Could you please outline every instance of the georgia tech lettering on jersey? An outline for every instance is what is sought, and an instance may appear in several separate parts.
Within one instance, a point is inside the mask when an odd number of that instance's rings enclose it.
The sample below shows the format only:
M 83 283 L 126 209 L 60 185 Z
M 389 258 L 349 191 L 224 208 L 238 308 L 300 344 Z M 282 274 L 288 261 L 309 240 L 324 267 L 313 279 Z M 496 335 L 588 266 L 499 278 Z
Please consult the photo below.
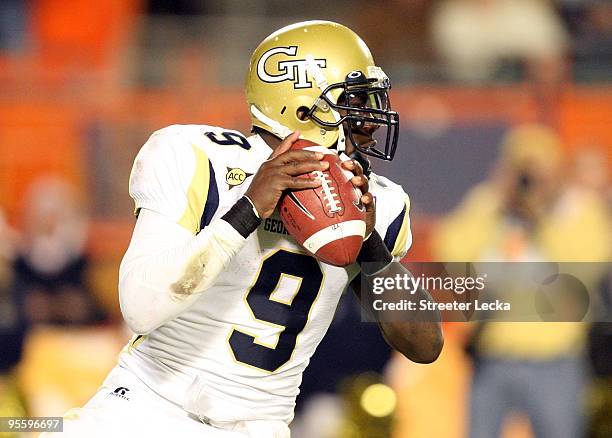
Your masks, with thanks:
M 264 53 L 259 60 L 257 66 L 257 74 L 262 81 L 270 83 L 276 83 L 286 81 L 294 82 L 294 88 L 312 88 L 312 83 L 308 80 L 307 69 L 307 61 L 304 59 L 286 60 L 277 62 L 277 68 L 280 73 L 275 75 L 268 72 L 267 68 L 270 58 L 276 55 L 281 54 L 293 57 L 297 55 L 298 46 L 290 46 L 288 47 L 276 47 L 269 50 Z M 326 67 L 326 59 L 315 59 L 314 61 L 321 69 Z
M 275 219 L 271 218 L 266 218 L 264 222 L 264 230 L 269 232 L 281 234 L 285 235 L 289 235 L 289 233 L 286 229 L 282 221 L 280 220 Z

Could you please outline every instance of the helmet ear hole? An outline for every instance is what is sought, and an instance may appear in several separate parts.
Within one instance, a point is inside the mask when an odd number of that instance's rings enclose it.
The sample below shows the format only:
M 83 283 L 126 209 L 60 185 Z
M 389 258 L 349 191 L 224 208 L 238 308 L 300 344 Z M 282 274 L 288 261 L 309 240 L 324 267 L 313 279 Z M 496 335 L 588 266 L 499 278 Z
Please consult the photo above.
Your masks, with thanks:
M 300 121 L 305 122 L 309 120 L 308 114 L 309 110 L 309 108 L 305 106 L 301 106 L 297 108 L 296 112 L 296 116 Z

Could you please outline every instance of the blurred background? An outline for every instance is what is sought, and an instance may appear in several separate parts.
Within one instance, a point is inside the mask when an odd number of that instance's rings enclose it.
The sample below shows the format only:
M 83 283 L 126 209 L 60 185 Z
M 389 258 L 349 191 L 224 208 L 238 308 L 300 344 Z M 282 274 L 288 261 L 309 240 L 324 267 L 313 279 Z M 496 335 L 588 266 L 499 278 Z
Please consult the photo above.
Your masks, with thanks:
M 129 171 L 137 151 L 153 131 L 173 123 L 217 125 L 249 132 L 249 120 L 242 87 L 251 51 L 267 35 L 281 26 L 306 19 L 331 19 L 349 26 L 362 36 L 394 84 L 390 99 L 403 118 L 399 149 L 393 163 L 373 162 L 374 170 L 402 184 L 411 197 L 414 244 L 406 260 L 610 261 L 612 192 L 609 177 L 612 166 L 612 3 L 608 0 L 254 0 L 247 2 L 235 0 L 0 0 L 0 415 L 52 416 L 85 403 L 101 383 L 130 334 L 121 321 L 117 292 L 118 265 L 129 241 L 134 220 L 127 188 Z M 374 326 L 362 323 L 355 298 L 345 293 L 333 323 L 305 375 L 293 429 L 295 438 L 374 437 L 612 437 L 612 325 L 604 323 L 445 324 L 446 347 L 437 363 L 419 366 L 392 354 Z M 600 292 L 599 307 L 610 310 L 612 273 L 594 272 L 591 286 Z

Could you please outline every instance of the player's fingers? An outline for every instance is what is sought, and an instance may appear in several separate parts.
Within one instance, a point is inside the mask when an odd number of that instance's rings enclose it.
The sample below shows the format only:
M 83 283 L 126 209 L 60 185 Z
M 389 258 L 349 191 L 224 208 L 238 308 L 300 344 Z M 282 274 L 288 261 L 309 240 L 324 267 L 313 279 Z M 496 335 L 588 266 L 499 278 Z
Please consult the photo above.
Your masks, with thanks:
M 375 207 L 374 199 L 372 194 L 368 192 L 366 193 L 365 193 L 361 196 L 361 200 L 364 205 L 366 209 L 366 211 L 370 211 L 374 209 Z
M 356 175 L 362 175 L 363 173 L 363 169 L 360 163 L 353 159 L 342 162 L 342 167 L 352 172 Z
M 297 190 L 307 189 L 319 187 L 321 185 L 321 181 L 317 178 L 308 176 L 309 177 L 302 177 L 294 176 L 290 177 L 288 176 L 284 183 L 286 189 Z
M 296 176 L 316 171 L 326 171 L 329 167 L 329 163 L 326 161 L 309 160 L 307 161 L 295 161 L 286 164 L 280 167 L 281 172 L 291 176 Z
M 271 155 L 269 159 L 273 159 L 287 151 L 290 150 L 291 146 L 298 140 L 301 132 L 296 130 L 283 140 L 276 148 Z
M 283 165 L 296 161 L 320 160 L 324 157 L 324 153 L 302 150 L 291 150 L 286 152 L 285 152 L 275 158 L 271 163 Z
M 357 175 L 351 178 L 351 182 L 354 186 L 359 188 L 362 192 L 363 193 L 365 193 L 369 191 L 369 182 L 368 178 L 364 175 Z

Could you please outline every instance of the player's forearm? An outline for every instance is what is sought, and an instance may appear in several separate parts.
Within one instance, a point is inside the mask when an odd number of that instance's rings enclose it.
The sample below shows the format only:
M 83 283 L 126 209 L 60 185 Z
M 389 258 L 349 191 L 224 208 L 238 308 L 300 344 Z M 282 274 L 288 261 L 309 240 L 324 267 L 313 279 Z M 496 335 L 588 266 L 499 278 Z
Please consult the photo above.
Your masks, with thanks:
M 211 261 L 209 255 L 217 251 L 213 236 L 221 231 L 232 232 L 218 219 L 195 237 L 172 248 L 163 249 L 147 254 L 141 254 L 139 243 L 135 243 L 137 251 L 130 251 L 135 247 L 131 246 L 122 263 L 120 270 L 119 288 L 121 309 L 127 324 L 136 333 L 145 334 L 182 313 L 194 303 L 205 288 L 201 286 L 204 280 L 210 280 L 215 274 L 216 268 L 208 262 L 223 266 L 223 258 L 215 257 Z M 202 269 L 205 262 L 208 269 Z M 224 258 L 231 258 L 231 253 Z M 140 237 L 145 238 L 141 233 Z
M 135 229 L 131 245 L 121 265 L 119 286 L 121 309 L 127 323 L 134 332 L 141 334 L 147 333 L 184 312 L 197 300 L 200 295 L 213 285 L 219 275 L 243 246 L 248 235 L 256 225 L 230 215 L 226 218 L 213 221 L 195 237 L 183 235 L 164 218 L 150 211 L 143 211 Z
M 396 320 L 396 318 L 386 318 L 383 313 L 377 314 L 382 333 L 389 344 L 412 361 L 420 363 L 430 363 L 436 360 L 441 352 L 444 340 L 440 320 L 440 312 L 431 310 L 411 311 L 406 320 Z M 377 276 L 392 277 L 412 274 L 398 262 L 395 262 Z M 408 298 L 416 303 L 421 303 L 425 301 L 433 301 L 432 297 L 425 289 L 419 288 Z M 371 309 L 372 307 L 373 295 L 369 289 L 364 297 Z M 405 293 L 401 291 L 401 297 L 405 299 Z
M 398 262 L 394 262 L 392 257 L 378 235 L 374 234 L 365 244 L 359 259 L 362 267 L 363 282 L 353 287 L 359 298 L 364 310 L 376 319 L 387 342 L 395 349 L 413 361 L 421 363 L 429 363 L 435 361 L 441 351 L 443 344 L 443 338 L 440 321 L 440 315 L 438 311 L 422 310 L 406 314 L 406 320 L 398 320 L 396 315 L 385 315 L 385 311 L 374 311 L 373 301 L 381 297 L 374 294 L 372 287 L 367 286 L 373 284 L 376 278 L 394 278 L 411 274 L 405 267 Z M 432 301 L 432 296 L 425 290 L 420 288 L 408 297 L 418 303 L 424 300 Z M 392 302 L 394 291 L 387 291 L 387 299 Z M 402 294 L 401 298 L 405 298 L 404 292 L 396 292 Z
M 413 362 L 425 364 L 434 362 L 439 356 L 442 350 L 444 340 L 439 323 L 424 322 L 420 323 L 390 322 L 385 323 L 379 323 L 383 335 L 388 344 Z

